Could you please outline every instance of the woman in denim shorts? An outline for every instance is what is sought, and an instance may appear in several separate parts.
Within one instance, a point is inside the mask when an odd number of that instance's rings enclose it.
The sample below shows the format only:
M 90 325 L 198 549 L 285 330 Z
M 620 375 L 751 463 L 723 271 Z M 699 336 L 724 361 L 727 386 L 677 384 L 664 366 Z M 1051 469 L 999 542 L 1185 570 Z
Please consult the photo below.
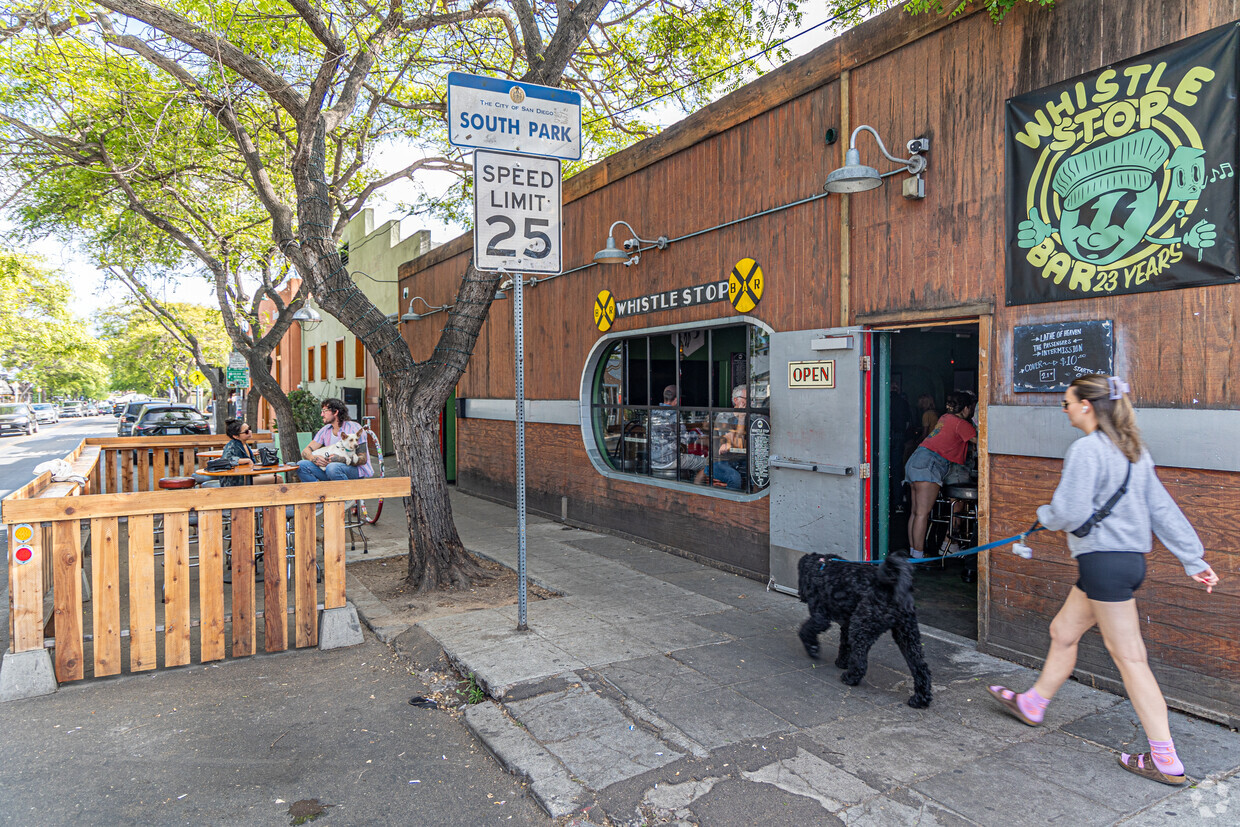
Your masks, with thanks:
M 908 524 L 908 536 L 910 555 L 915 558 L 924 557 L 924 545 L 928 528 L 930 511 L 953 463 L 964 465 L 968 442 L 975 441 L 977 432 L 970 421 L 976 404 L 972 394 L 965 392 L 952 392 L 947 395 L 946 404 L 947 412 L 940 418 L 931 432 L 911 455 L 905 467 L 905 479 L 910 483 L 912 491 L 912 511 Z

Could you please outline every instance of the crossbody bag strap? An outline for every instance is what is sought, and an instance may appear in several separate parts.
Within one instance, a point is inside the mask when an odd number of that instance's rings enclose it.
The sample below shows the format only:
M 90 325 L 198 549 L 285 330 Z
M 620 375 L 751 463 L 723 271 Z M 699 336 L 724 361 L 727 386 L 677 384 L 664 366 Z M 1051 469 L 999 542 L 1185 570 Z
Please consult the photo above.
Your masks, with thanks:
M 1107 517 L 1118 502 L 1126 492 L 1128 484 L 1130 480 L 1133 463 L 1129 462 L 1125 477 L 1118 490 L 1083 524 L 1071 533 L 1078 537 L 1086 537 L 1095 525 Z

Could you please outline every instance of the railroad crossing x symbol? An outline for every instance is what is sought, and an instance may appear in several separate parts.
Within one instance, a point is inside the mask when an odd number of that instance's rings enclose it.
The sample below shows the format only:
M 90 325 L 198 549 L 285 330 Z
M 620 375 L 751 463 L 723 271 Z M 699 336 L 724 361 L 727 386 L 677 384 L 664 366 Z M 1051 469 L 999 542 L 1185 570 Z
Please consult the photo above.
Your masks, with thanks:
M 609 290 L 605 289 L 597 295 L 593 310 L 595 322 L 600 332 L 606 332 L 611 328 L 616 318 L 616 302 Z
M 754 309 L 760 301 L 763 293 L 764 285 L 764 276 L 761 268 L 752 258 L 745 258 L 738 262 L 728 278 L 729 300 L 737 312 L 746 313 Z

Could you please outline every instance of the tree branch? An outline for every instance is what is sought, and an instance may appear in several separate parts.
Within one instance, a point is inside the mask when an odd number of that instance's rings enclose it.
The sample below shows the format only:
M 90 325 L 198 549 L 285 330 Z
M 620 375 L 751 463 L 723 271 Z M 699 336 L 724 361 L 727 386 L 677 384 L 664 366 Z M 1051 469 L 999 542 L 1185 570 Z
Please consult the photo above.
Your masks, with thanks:
M 142 22 L 189 46 L 254 83 L 294 117 L 299 118 L 305 110 L 306 102 L 286 80 L 273 72 L 259 61 L 242 51 L 228 40 L 207 33 L 183 17 L 169 10 L 143 0 L 99 0 L 99 5 Z

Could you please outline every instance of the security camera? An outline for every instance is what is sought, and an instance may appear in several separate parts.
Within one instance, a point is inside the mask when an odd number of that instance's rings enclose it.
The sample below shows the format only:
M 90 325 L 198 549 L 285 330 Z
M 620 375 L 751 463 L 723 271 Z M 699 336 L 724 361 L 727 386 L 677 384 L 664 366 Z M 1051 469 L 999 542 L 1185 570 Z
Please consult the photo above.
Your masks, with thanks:
M 624 266 L 628 267 L 638 263 L 640 260 L 640 255 L 636 254 L 624 261 Z
M 640 245 L 640 241 L 636 238 L 628 238 L 623 242 L 622 246 L 625 251 L 636 251 Z
M 907 144 L 907 148 L 910 154 L 916 155 L 928 152 L 930 147 L 930 139 L 923 137 L 910 140 Z

